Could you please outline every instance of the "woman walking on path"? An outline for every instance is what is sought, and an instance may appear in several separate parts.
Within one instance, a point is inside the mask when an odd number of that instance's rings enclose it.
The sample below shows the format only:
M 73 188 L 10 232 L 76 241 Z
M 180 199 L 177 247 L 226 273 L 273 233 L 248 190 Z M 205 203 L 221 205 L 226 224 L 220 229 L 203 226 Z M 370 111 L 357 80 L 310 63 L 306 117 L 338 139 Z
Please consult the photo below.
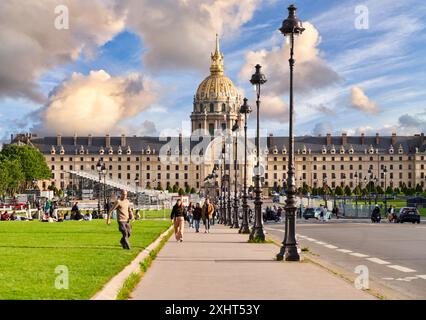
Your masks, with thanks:
M 196 206 L 193 211 L 193 219 L 196 232 L 197 233 L 199 232 L 200 222 L 202 215 L 202 210 L 199 202 L 198 204 L 197 202 Z
M 205 233 L 209 233 L 210 226 L 210 222 L 213 216 L 214 208 L 214 206 L 210 203 L 210 199 L 208 198 L 207 198 L 202 208 L 202 215 L 203 223 L 205 226 Z
M 173 207 L 170 218 L 174 221 L 174 226 L 175 236 L 176 240 L 182 242 L 183 240 L 184 227 L 185 217 L 185 209 L 182 203 L 182 199 L 178 199 L 176 203 Z

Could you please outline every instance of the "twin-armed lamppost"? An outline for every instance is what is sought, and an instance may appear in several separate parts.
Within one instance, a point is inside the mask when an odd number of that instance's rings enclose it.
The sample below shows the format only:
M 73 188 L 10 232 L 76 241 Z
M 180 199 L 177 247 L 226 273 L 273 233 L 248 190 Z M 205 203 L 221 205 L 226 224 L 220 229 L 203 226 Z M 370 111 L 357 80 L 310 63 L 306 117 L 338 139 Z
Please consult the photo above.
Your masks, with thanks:
M 290 57 L 289 61 L 290 71 L 289 113 L 289 152 L 288 175 L 287 183 L 288 187 L 286 191 L 287 196 L 285 209 L 286 213 L 286 220 L 288 227 L 285 233 L 282 247 L 277 256 L 277 260 L 295 261 L 299 261 L 300 257 L 297 248 L 295 229 L 295 217 L 297 209 L 296 204 L 296 198 L 295 171 L 294 160 L 295 162 L 294 147 L 294 133 L 293 129 L 294 117 L 293 92 L 293 71 L 295 62 L 294 57 L 294 40 L 295 36 L 301 35 L 304 30 L 302 23 L 296 16 L 296 7 L 293 5 L 289 5 L 288 10 L 289 14 L 287 19 L 284 20 L 280 29 L 281 33 L 290 40 Z

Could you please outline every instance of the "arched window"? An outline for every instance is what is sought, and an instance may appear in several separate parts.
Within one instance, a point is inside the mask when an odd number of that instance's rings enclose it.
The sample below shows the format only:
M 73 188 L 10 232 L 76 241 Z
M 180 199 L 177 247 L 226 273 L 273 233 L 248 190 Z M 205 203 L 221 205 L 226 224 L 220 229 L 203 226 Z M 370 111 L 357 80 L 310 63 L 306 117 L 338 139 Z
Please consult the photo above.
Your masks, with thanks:
M 222 112 L 226 112 L 226 106 L 224 102 L 222 105 Z
M 210 105 L 210 112 L 213 113 L 214 113 L 214 105 L 212 102 Z
M 200 104 L 200 110 L 198 111 L 203 112 L 204 111 L 203 108 L 203 104 Z

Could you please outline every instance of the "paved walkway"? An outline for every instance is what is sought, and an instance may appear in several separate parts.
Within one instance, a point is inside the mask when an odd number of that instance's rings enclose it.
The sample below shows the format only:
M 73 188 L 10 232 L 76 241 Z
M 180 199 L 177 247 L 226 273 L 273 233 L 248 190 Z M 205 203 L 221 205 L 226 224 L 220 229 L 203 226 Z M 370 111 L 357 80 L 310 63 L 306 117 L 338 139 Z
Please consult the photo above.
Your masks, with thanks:
M 267 300 L 282 299 L 375 299 L 370 294 L 356 289 L 353 285 L 321 268 L 309 262 L 278 262 L 273 260 L 279 249 L 275 244 L 247 244 L 248 235 L 239 235 L 236 230 L 219 225 L 214 225 L 210 234 L 198 233 L 186 228 L 183 242 L 178 244 L 172 236 L 165 245 L 150 268 L 132 294 L 131 299 L 150 300 L 154 299 L 177 300 L 192 300 L 219 299 L 226 300 L 263 299 Z

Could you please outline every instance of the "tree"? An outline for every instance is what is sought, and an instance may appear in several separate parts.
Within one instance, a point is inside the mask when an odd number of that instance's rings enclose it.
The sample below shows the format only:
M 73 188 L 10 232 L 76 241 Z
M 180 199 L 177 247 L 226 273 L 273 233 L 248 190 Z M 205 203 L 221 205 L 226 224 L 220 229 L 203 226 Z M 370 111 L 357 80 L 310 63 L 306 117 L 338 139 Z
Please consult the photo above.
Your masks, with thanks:
M 389 185 L 386 189 L 386 194 L 388 195 L 392 195 L 394 192 L 393 188 L 390 186 Z
M 415 192 L 418 193 L 422 193 L 423 191 L 423 189 L 420 184 L 417 184 L 416 187 Z
M 355 188 L 354 188 L 353 192 L 356 196 L 360 196 L 362 193 L 360 186 L 359 185 Z
M 381 186 L 377 186 L 376 189 L 377 194 L 381 194 L 380 195 L 384 194 L 384 191 L 382 187 Z
M 167 190 L 169 193 L 173 193 L 173 188 L 169 185 L 167 188 Z
M 158 185 L 157 191 L 158 190 L 159 191 L 163 191 L 163 189 L 161 185 Z
M 350 196 L 352 195 L 352 191 L 350 187 L 347 185 L 346 186 L 344 190 L 344 192 L 346 196 Z
M 179 188 L 176 183 L 173 187 L 173 193 L 177 193 L 179 189 Z
M 335 195 L 339 196 L 343 196 L 344 194 L 344 192 L 341 186 L 337 186 L 335 189 Z
M 43 155 L 38 149 L 26 145 L 22 146 L 14 145 L 7 145 L 3 147 L 0 153 L 5 159 L 16 160 L 20 163 L 22 173 L 27 186 L 35 179 L 37 180 L 50 179 L 52 175 Z
M 7 194 L 13 196 L 18 192 L 20 186 L 24 181 L 25 178 L 22 170 L 20 162 L 17 160 L 10 159 L 0 158 L 0 195 L 4 196 Z
M 185 194 L 189 194 L 191 190 L 190 186 L 188 185 L 186 185 L 185 190 Z
M 179 188 L 178 193 L 181 197 L 182 196 L 186 194 L 185 193 L 183 189 L 184 188 Z

